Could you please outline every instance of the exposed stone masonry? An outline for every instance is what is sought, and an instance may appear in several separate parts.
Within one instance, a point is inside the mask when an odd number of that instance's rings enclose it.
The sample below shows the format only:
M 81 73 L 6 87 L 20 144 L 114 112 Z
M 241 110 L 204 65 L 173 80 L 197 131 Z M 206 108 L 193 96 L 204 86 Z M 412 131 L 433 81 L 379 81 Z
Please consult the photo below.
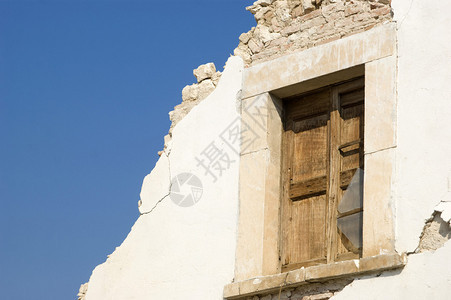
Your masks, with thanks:
M 174 110 L 169 113 L 169 117 L 172 122 L 169 132 L 170 136 L 171 135 L 173 127 L 195 106 L 200 102 L 206 98 L 215 88 L 218 83 L 221 76 L 221 72 L 217 71 L 213 63 L 209 63 L 202 65 L 193 71 L 193 73 L 197 80 L 197 83 L 192 84 L 185 87 L 182 91 L 182 103 L 174 107 Z
M 392 19 L 390 0 L 257 0 L 253 5 L 246 8 L 253 14 L 257 22 L 257 26 L 252 28 L 249 32 L 240 35 L 238 47 L 234 50 L 234 54 L 241 57 L 247 66 L 268 60 L 295 51 L 299 51 L 369 29 L 378 24 Z M 169 114 L 172 123 L 168 134 L 165 138 L 165 146 L 171 138 L 173 127 L 195 106 L 209 95 L 215 88 L 222 73 L 217 71 L 213 63 L 208 63 L 199 67 L 192 72 L 197 79 L 197 83 L 185 87 L 182 91 L 182 103 L 176 106 Z
M 436 211 L 431 218 L 427 221 L 425 225 L 422 233 L 420 237 L 420 242 L 418 247 L 414 253 L 421 253 L 427 251 L 434 251 L 443 246 L 451 237 L 451 229 L 449 223 L 441 218 L 441 212 Z
M 172 131 L 175 125 L 187 115 L 191 109 L 203 100 L 214 91 L 218 83 L 222 73 L 216 70 L 214 63 L 208 63 L 198 67 L 197 69 L 193 70 L 193 75 L 197 78 L 197 83 L 185 86 L 182 91 L 182 103 L 174 107 L 173 111 L 169 112 L 169 117 L 172 123 L 171 124 L 168 135 L 164 136 L 164 150 L 157 152 L 160 156 L 167 147 L 168 142 L 172 139 Z
M 292 288 L 284 289 L 280 291 L 275 293 L 262 296 L 254 296 L 250 297 L 242 298 L 242 300 L 325 300 L 331 298 L 335 293 L 340 291 L 347 285 L 353 281 L 346 279 L 342 279 L 340 280 L 335 280 L 323 283 L 313 283 L 306 285 L 300 286 L 296 288 Z
M 257 26 L 252 28 L 249 32 L 241 34 L 238 47 L 234 50 L 234 54 L 242 57 L 246 64 L 250 65 L 267 60 L 295 51 L 302 50 L 347 36 L 356 33 L 367 30 L 380 23 L 391 20 L 392 16 L 389 0 L 269 0 L 259 0 L 247 8 L 254 16 L 257 22 Z

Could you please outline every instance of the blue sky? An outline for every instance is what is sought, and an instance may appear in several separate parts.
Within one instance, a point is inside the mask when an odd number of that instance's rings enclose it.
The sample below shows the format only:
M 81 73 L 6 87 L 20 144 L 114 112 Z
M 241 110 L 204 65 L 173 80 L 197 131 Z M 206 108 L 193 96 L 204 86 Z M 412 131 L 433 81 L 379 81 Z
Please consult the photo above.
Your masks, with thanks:
M 191 71 L 202 63 L 214 62 L 220 71 L 238 43 L 238 36 L 256 25 L 253 16 L 243 8 L 253 1 L 237 0 L 181 1 L 69 1 L 42 1 L 0 0 L 0 287 L 1 299 L 74 299 L 80 284 L 87 281 L 94 267 L 102 262 L 124 239 L 138 216 L 137 202 L 143 178 L 153 167 L 163 146 L 163 138 L 170 125 L 168 112 L 181 101 L 181 88 L 196 81 Z

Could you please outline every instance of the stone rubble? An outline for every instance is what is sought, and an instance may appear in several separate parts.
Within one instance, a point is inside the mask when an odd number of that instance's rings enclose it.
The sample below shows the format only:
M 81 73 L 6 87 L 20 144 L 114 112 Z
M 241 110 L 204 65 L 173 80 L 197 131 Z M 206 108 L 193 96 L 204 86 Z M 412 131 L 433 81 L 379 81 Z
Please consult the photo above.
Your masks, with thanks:
M 241 57 L 247 66 L 272 59 L 294 51 L 302 50 L 348 36 L 371 28 L 378 24 L 392 20 L 390 0 L 258 0 L 246 9 L 254 15 L 257 25 L 239 36 L 239 43 L 233 54 Z M 213 92 L 222 73 L 217 71 L 214 63 L 208 63 L 198 67 L 193 73 L 198 82 L 187 86 L 182 91 L 182 103 L 174 107 L 169 116 L 172 123 L 169 130 L 169 139 L 175 125 L 188 114 L 191 109 Z
M 216 69 L 214 64 L 212 63 L 208 63 L 198 67 L 197 69 L 193 70 L 193 73 L 196 78 L 198 83 L 200 83 L 204 80 L 207 79 L 212 78 L 213 74 L 217 73 L 216 72 Z
M 169 136 L 171 136 L 173 127 L 188 114 L 191 109 L 211 94 L 216 87 L 218 83 L 222 73 L 216 70 L 214 63 L 208 63 L 198 67 L 198 68 L 193 71 L 193 75 L 197 78 L 197 83 L 185 86 L 182 91 L 182 103 L 174 107 L 174 110 L 169 113 L 169 116 L 172 123 L 169 132 Z M 165 139 L 165 146 L 166 144 L 166 137 Z M 161 151 L 159 153 L 161 156 Z
M 260 0 L 245 8 L 254 15 L 257 25 L 248 32 L 242 34 L 239 38 L 239 43 L 233 54 L 241 57 L 248 66 L 271 59 L 298 50 L 302 50 L 338 39 L 356 33 L 367 30 L 378 24 L 383 23 L 392 19 L 390 0 L 279 0 L 275 1 L 267 0 Z

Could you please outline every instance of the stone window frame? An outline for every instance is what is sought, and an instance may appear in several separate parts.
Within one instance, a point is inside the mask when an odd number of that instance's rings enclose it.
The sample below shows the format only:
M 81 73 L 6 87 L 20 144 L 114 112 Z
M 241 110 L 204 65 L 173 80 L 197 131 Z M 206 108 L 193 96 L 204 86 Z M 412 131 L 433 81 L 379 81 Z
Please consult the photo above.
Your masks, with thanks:
M 396 122 L 396 83 L 397 69 L 396 28 L 394 23 L 388 23 L 348 37 L 302 51 L 287 55 L 244 69 L 241 97 L 242 123 L 240 165 L 239 208 L 238 231 L 234 282 L 224 287 L 224 297 L 229 299 L 270 292 L 281 287 L 294 286 L 311 282 L 401 267 L 406 263 L 406 256 L 397 254 L 394 247 L 395 236 L 393 215 L 394 203 L 393 183 L 395 178 Z M 282 99 L 297 94 L 365 75 L 365 105 L 364 158 L 365 170 L 364 185 L 363 246 L 362 258 L 353 260 L 304 268 L 282 273 L 279 258 L 279 249 L 281 174 Z

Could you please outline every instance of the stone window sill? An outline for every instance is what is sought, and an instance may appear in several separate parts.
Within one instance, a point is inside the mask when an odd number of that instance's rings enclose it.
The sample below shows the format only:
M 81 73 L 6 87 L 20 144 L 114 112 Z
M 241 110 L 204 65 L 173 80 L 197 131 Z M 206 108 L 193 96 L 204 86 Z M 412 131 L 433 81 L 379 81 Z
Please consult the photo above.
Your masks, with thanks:
M 242 281 L 229 284 L 224 287 L 224 298 L 229 299 L 234 299 L 252 295 L 269 293 L 277 291 L 281 288 L 294 287 L 314 282 L 319 282 L 337 278 L 351 277 L 367 273 L 376 272 L 403 267 L 407 263 L 407 258 L 406 254 L 384 254 L 370 257 L 315 266 L 294 270 L 284 273 L 258 277 Z

